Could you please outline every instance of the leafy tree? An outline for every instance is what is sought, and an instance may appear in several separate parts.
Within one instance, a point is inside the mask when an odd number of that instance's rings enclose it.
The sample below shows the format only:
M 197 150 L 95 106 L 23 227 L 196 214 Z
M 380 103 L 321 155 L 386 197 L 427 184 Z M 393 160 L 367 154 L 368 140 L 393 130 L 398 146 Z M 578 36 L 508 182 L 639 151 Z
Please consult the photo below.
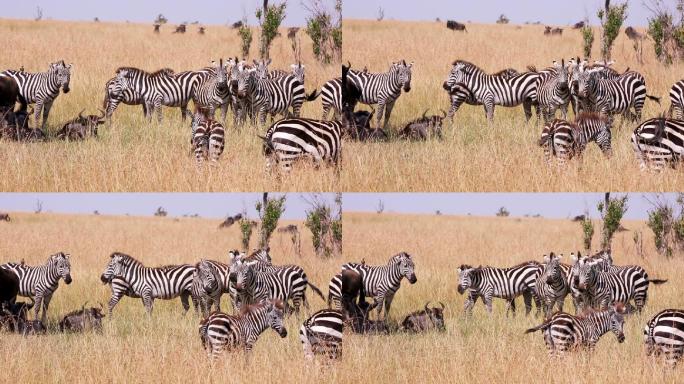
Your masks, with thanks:
M 611 59 L 611 52 L 613 44 L 618 35 L 622 25 L 627 16 L 627 9 L 628 3 L 611 6 L 610 4 L 610 0 L 605 0 L 605 8 L 598 11 L 598 18 L 600 19 L 602 28 L 602 45 L 601 54 L 604 61 L 607 61 Z
M 260 57 L 263 59 L 269 59 L 269 53 L 272 42 L 278 35 L 278 29 L 285 17 L 286 2 L 274 5 L 269 5 L 267 0 L 263 0 L 263 8 L 258 8 L 256 11 L 256 16 L 259 21 L 261 28 L 261 36 Z

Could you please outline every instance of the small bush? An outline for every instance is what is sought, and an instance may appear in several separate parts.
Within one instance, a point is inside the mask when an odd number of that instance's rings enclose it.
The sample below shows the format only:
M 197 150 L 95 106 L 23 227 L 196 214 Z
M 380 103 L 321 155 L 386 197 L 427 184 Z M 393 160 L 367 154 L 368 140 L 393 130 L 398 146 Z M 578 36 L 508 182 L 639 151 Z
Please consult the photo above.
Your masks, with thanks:
M 507 217 L 511 214 L 510 213 L 505 207 L 500 207 L 498 211 L 496 212 L 496 216 L 499 217 Z
M 594 40 L 594 34 L 593 29 L 589 26 L 587 21 L 581 31 L 583 39 L 583 52 L 585 58 L 590 58 Z

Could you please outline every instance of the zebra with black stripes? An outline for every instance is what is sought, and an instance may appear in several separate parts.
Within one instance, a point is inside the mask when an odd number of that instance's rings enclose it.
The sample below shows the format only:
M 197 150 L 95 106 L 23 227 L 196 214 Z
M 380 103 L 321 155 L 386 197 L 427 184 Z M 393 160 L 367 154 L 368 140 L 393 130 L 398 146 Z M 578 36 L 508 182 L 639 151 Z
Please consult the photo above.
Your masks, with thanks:
M 220 311 L 220 299 L 222 292 L 222 283 L 220 275 L 216 271 L 206 260 L 202 260 L 195 265 L 195 269 L 192 280 L 191 293 L 193 300 L 197 303 L 196 310 L 201 310 L 202 314 L 206 317 L 213 306 L 216 305 L 218 311 Z
M 199 328 L 200 339 L 209 357 L 212 361 L 226 349 L 231 352 L 240 348 L 244 349 L 245 353 L 250 353 L 261 333 L 270 328 L 277 332 L 281 338 L 287 337 L 287 331 L 284 325 L 284 317 L 285 309 L 282 302 L 274 299 L 251 306 L 247 306 L 238 316 L 231 316 L 221 312 L 214 312 L 202 321 Z
M 53 295 L 59 285 L 59 280 L 62 278 L 67 285 L 72 282 L 70 259 L 70 255 L 63 252 L 59 252 L 49 256 L 45 264 L 37 266 L 28 266 L 23 263 L 9 263 L 1 265 L 0 267 L 13 272 L 19 278 L 19 290 L 18 295 L 25 297 L 31 297 L 35 298 L 34 311 L 34 318 L 37 319 L 42 307 L 42 315 L 41 320 L 45 325 L 47 318 L 47 311 Z
M 674 167 L 682 160 L 684 153 L 684 120 L 677 120 L 660 117 L 647 120 L 636 127 L 631 136 L 631 141 L 634 152 L 642 170 L 648 169 L 661 170 L 668 164 Z
M 463 83 L 473 94 L 477 102 L 484 105 L 486 115 L 489 121 L 493 120 L 495 105 L 513 107 L 522 104 L 528 122 L 532 115 L 532 105 L 537 102 L 537 87 L 540 74 L 536 72 L 525 72 L 509 77 L 505 77 L 488 74 L 472 63 L 462 60 L 457 60 L 452 63 L 453 66 L 445 83 L 444 87 L 451 87 L 458 83 Z
M 544 309 L 545 317 L 549 317 L 553 311 L 554 306 L 558 306 L 558 311 L 562 312 L 565 298 L 569 292 L 567 277 L 564 270 L 561 266 L 560 260 L 563 255 L 555 255 L 552 251 L 550 254 L 543 257 L 544 261 L 542 271 L 537 278 L 535 286 L 537 296 L 540 300 Z
M 301 60 L 296 64 L 290 64 L 291 71 L 289 72 L 279 69 L 272 70 L 268 71 L 268 77 L 272 79 L 286 76 L 291 75 L 295 77 L 303 86 L 305 83 L 305 65 L 301 64 Z M 266 65 L 268 65 L 272 62 L 269 58 Z
M 678 309 L 665 309 L 657 314 L 649 320 L 644 329 L 644 340 L 647 356 L 657 356 L 664 355 L 665 361 L 668 365 L 673 366 L 684 356 L 684 310 Z
M 668 112 L 668 117 L 680 120 L 684 119 L 684 80 L 680 80 L 674 83 L 669 92 L 670 101 L 671 103 Z
M 407 93 L 411 91 L 411 82 L 413 62 L 408 63 L 404 60 L 392 63 L 388 71 L 381 73 L 377 73 L 361 72 L 353 70 L 349 70 L 348 75 L 350 80 L 361 93 L 360 97 L 358 101 L 364 104 L 371 105 L 377 104 L 376 124 L 376 128 L 381 128 L 380 124 L 384 114 L 384 123 L 382 127 L 383 131 L 387 128 L 392 111 L 397 100 L 401 94 L 402 90 Z
M 415 272 L 415 265 L 412 256 L 405 252 L 400 252 L 389 259 L 387 265 L 373 266 L 356 263 L 347 263 L 342 266 L 342 269 L 353 270 L 361 275 L 364 287 L 366 297 L 372 297 L 374 302 L 369 309 L 377 308 L 377 316 L 379 320 L 383 307 L 384 309 L 384 318 L 386 321 L 394 297 L 401 285 L 401 279 L 406 278 L 412 285 L 418 281 Z
M 225 142 L 225 128 L 221 123 L 213 119 L 211 111 L 202 107 L 198 107 L 193 117 L 191 128 L 192 139 L 191 140 L 195 155 L 197 164 L 201 165 L 204 160 L 208 159 L 216 163 L 224 150 Z
M 482 298 L 488 312 L 492 313 L 492 297 L 507 299 L 507 312 L 512 311 L 515 315 L 515 298 L 521 295 L 523 296 L 527 315 L 531 312 L 533 298 L 537 305 L 537 311 L 540 311 L 541 304 L 535 292 L 537 279 L 542 271 L 542 265 L 534 261 L 530 261 L 508 268 L 482 267 L 473 267 L 469 265 L 461 265 L 457 270 L 459 281 L 457 289 L 460 295 L 467 291 L 469 294 L 464 303 L 464 312 L 469 315 L 478 297 Z
M 460 109 L 461 105 L 465 103 L 469 105 L 483 105 L 479 103 L 474 95 L 464 83 L 457 83 L 450 86 L 444 81 L 443 88 L 449 93 L 450 108 L 446 116 L 453 122 L 453 118 L 456 112 Z M 512 68 L 507 68 L 491 75 L 493 76 L 498 76 L 504 78 L 509 78 L 518 74 L 518 71 Z
M 108 303 L 108 308 L 109 316 L 112 316 L 113 309 L 124 296 L 127 296 L 133 298 L 140 298 L 140 296 L 136 294 L 128 283 L 124 279 L 115 277 L 108 281 L 105 279 L 102 283 L 110 285 L 111 294 L 110 299 Z
M 565 60 L 563 58 L 560 63 L 554 61 L 553 66 L 550 70 L 541 72 L 538 81 L 537 101 L 541 112 L 546 123 L 550 122 L 555 116 L 557 109 L 561 110 L 562 119 L 567 119 L 567 112 L 570 101 L 570 94 L 568 68 L 565 64 Z
M 321 98 L 323 110 L 321 120 L 328 120 L 328 116 L 331 109 L 333 110 L 333 119 L 339 118 L 342 112 L 342 77 L 329 80 L 321 86 Z
M 113 278 L 121 278 L 129 285 L 133 293 L 141 297 L 148 315 L 152 313 L 154 299 L 172 299 L 180 296 L 183 307 L 186 313 L 190 306 L 188 300 L 191 296 L 191 292 L 195 267 L 187 264 L 156 267 L 147 267 L 131 256 L 119 252 L 115 252 L 110 255 L 110 259 L 101 277 L 102 282 L 111 282 Z
M 329 283 L 329 289 L 327 303 L 329 308 L 341 310 L 342 308 L 342 274 L 337 272 L 331 279 Z
M 300 338 L 304 351 L 305 358 L 311 360 L 316 355 L 323 355 L 331 359 L 338 359 L 342 357 L 344 319 L 341 310 L 324 309 L 317 312 L 307 319 L 302 325 L 299 332 Z
M 216 108 L 221 108 L 222 112 L 222 121 L 225 121 L 227 114 L 227 109 L 231 102 L 231 94 L 228 79 L 228 74 L 235 64 L 233 60 L 229 60 L 224 67 L 223 59 L 220 59 L 218 63 L 212 61 L 212 66 L 199 71 L 196 71 L 198 75 L 197 83 L 193 92 L 192 99 L 196 106 L 206 109 L 208 109 L 209 116 L 214 117 Z
M 19 94 L 25 99 L 28 104 L 35 104 L 34 111 L 34 122 L 37 127 L 41 111 L 43 112 L 43 117 L 41 129 L 45 130 L 50 111 L 55 100 L 59 94 L 61 89 L 64 94 L 70 93 L 70 81 L 72 64 L 65 64 L 64 59 L 50 64 L 47 72 L 30 73 L 22 71 L 10 70 L 0 72 L 0 76 L 7 76 L 13 78 L 17 83 L 19 87 Z
M 231 103 L 234 115 L 233 116 L 234 123 L 236 126 L 244 123 L 248 118 L 255 124 L 254 116 L 253 97 L 251 90 L 254 79 L 254 73 L 257 69 L 248 67 L 244 60 L 236 63 L 231 69 L 230 74 Z
M 120 103 L 123 103 L 127 105 L 142 105 L 143 113 L 146 118 L 148 114 L 147 106 L 142 95 L 134 90 L 129 88 L 125 88 L 121 81 L 116 77 L 115 77 L 108 80 L 105 85 L 105 95 L 103 103 L 103 108 L 106 113 L 105 117 L 109 120 Z
M 620 303 L 603 311 L 591 312 L 584 316 L 575 316 L 562 312 L 557 313 L 540 325 L 525 331 L 526 334 L 541 330 L 543 334 L 548 351 L 550 357 L 561 356 L 565 353 L 579 348 L 594 349 L 601 336 L 608 332 L 614 332 L 619 343 L 625 342 L 624 329 L 624 308 Z
M 610 157 L 612 154 L 611 140 L 612 136 L 609 122 L 606 118 L 594 113 L 582 113 L 575 122 L 570 122 L 563 120 L 557 119 L 544 126 L 540 139 L 538 143 L 544 150 L 545 161 L 550 162 L 552 157 L 557 158 L 560 165 L 575 157 L 581 157 L 587 146 L 590 142 L 595 142 L 606 157 Z

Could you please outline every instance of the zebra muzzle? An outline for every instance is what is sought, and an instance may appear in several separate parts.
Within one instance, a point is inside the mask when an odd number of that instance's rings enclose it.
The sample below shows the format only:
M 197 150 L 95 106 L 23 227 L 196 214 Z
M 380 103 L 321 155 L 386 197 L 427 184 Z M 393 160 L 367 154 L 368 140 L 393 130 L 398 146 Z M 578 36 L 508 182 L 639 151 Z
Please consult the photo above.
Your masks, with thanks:
M 71 283 L 72 281 L 71 275 L 69 274 L 64 277 L 64 280 L 67 285 Z
M 458 285 L 457 289 L 458 293 L 462 295 L 465 291 L 465 290 L 462 285 Z

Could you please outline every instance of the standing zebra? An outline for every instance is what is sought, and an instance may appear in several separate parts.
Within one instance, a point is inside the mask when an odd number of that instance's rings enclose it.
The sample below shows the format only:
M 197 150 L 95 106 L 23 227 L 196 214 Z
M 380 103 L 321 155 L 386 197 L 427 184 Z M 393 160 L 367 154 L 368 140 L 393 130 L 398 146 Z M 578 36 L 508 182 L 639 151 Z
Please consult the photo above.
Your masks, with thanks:
M 616 335 L 619 343 L 625 342 L 624 330 L 624 307 L 619 304 L 603 311 L 592 312 L 585 316 L 575 316 L 562 312 L 558 312 L 539 326 L 525 330 L 526 334 L 542 330 L 544 338 L 550 357 L 560 356 L 566 352 L 582 347 L 592 350 L 602 335 L 610 331 Z
M 73 281 L 70 272 L 70 255 L 63 252 L 59 252 L 50 256 L 44 265 L 36 266 L 29 266 L 24 264 L 10 263 L 5 264 L 0 267 L 11 271 L 16 274 L 19 280 L 19 295 L 26 297 L 35 297 L 34 314 L 34 318 L 37 319 L 42 305 L 42 315 L 41 320 L 45 325 L 47 318 L 47 313 L 50 302 L 54 293 L 58 289 L 60 277 L 68 285 Z
M 456 83 L 450 86 L 444 81 L 443 88 L 449 93 L 450 107 L 447 117 L 453 122 L 453 117 L 463 103 L 471 105 L 483 105 L 479 103 L 474 95 L 464 83 Z M 508 68 L 491 75 L 494 76 L 498 76 L 507 79 L 518 74 L 516 70 L 512 68 Z
M 540 110 L 546 123 L 550 122 L 555 116 L 556 110 L 561 109 L 562 119 L 567 119 L 567 115 L 568 105 L 570 101 L 570 91 L 568 79 L 568 69 L 563 58 L 560 63 L 554 61 L 554 66 L 550 71 L 541 71 L 538 81 L 538 94 L 537 98 Z
M 540 74 L 533 72 L 527 72 L 508 77 L 487 74 L 481 69 L 472 63 L 461 60 L 457 60 L 452 63 L 453 67 L 445 83 L 444 87 L 451 87 L 458 83 L 463 83 L 473 94 L 477 103 L 483 103 L 488 121 L 493 121 L 495 104 L 508 107 L 512 107 L 523 104 L 525 115 L 528 122 L 532 115 L 531 106 L 537 99 L 537 87 Z
M 244 348 L 245 353 L 249 354 L 261 333 L 270 327 L 278 333 L 281 338 L 287 337 L 287 331 L 283 323 L 284 313 L 283 303 L 277 300 L 273 300 L 247 307 L 237 316 L 231 316 L 221 312 L 214 312 L 202 321 L 199 328 L 200 337 L 203 347 L 207 350 L 209 358 L 213 360 L 226 349 L 232 351 L 240 347 Z
M 669 94 L 671 103 L 668 112 L 668 117 L 681 120 L 684 119 L 684 80 L 681 80 L 675 83 L 674 83 L 670 90 Z
M 324 355 L 332 359 L 338 359 L 342 357 L 343 327 L 344 329 L 343 315 L 340 310 L 324 309 L 315 313 L 302 324 L 299 332 L 306 359 L 313 359 L 316 354 Z
M 457 270 L 459 277 L 458 291 L 460 295 L 467 291 L 469 295 L 464 304 L 464 313 L 470 314 L 477 298 L 481 297 L 486 307 L 488 312 L 492 312 L 492 297 L 503 298 L 507 300 L 507 314 L 510 309 L 515 315 L 515 297 L 523 295 L 527 316 L 531 310 L 533 297 L 537 303 L 538 312 L 541 306 L 535 294 L 536 290 L 536 281 L 542 270 L 542 265 L 534 261 L 530 261 L 508 268 L 480 267 L 475 268 L 468 265 L 461 265 Z
M 335 274 L 329 283 L 329 290 L 327 303 L 329 308 L 334 309 L 342 309 L 342 273 L 337 273 L 339 274 Z
M 379 320 L 381 312 L 384 306 L 384 318 L 386 321 L 394 296 L 400 287 L 402 278 L 406 278 L 411 284 L 415 284 L 417 280 L 415 273 L 415 266 L 411 255 L 405 252 L 400 252 L 389 259 L 387 265 L 377 266 L 372 266 L 356 263 L 348 263 L 343 265 L 342 269 L 352 270 L 360 274 L 362 278 L 366 297 L 373 297 L 374 302 L 369 309 L 377 308 L 377 316 Z
M 278 69 L 269 71 L 267 76 L 271 79 L 291 75 L 298 79 L 303 86 L 305 83 L 305 65 L 301 65 L 301 61 L 296 64 L 291 64 L 291 72 L 286 71 Z M 270 65 L 271 61 L 269 58 L 266 65 Z
M 231 96 L 230 88 L 228 82 L 228 71 L 223 63 L 223 59 L 220 59 L 218 63 L 212 61 L 212 66 L 200 71 L 195 71 L 198 75 L 197 83 L 193 92 L 192 99 L 196 106 L 208 109 L 209 116 L 214 117 L 216 108 L 221 108 L 222 112 L 222 122 L 226 119 L 228 105 L 230 104 Z M 234 64 L 233 60 L 225 64 L 231 69 Z
M 192 145 L 194 149 L 197 164 L 200 166 L 205 159 L 210 159 L 213 163 L 217 162 L 224 150 L 225 142 L 225 130 L 223 125 L 212 118 L 210 110 L 198 106 L 192 121 Z
M 102 282 L 111 282 L 113 278 L 121 278 L 129 285 L 134 294 L 140 296 L 148 314 L 152 314 L 154 299 L 171 299 L 180 296 L 183 307 L 186 313 L 190 307 L 188 300 L 191 294 L 192 280 L 195 269 L 192 265 L 185 264 L 181 265 L 172 265 L 160 267 L 147 267 L 131 256 L 119 252 L 115 252 L 110 255 L 110 260 L 101 276 Z
M 681 359 L 684 354 L 684 310 L 676 309 L 666 309 L 655 315 L 647 324 L 644 329 L 644 340 L 646 347 L 646 351 L 648 356 L 665 354 L 666 364 L 673 366 Z
M 110 299 L 108 303 L 108 307 L 109 315 L 111 318 L 113 309 L 124 296 L 128 296 L 132 298 L 140 298 L 140 296 L 136 294 L 128 283 L 124 279 L 115 277 L 109 281 L 106 279 L 102 280 L 103 284 L 110 284 L 111 294 Z
M 567 276 L 561 266 L 560 261 L 562 255 L 556 256 L 552 251 L 548 256 L 544 254 L 544 262 L 541 274 L 537 278 L 535 287 L 537 296 L 543 304 L 546 319 L 552 314 L 554 306 L 558 305 L 558 311 L 563 311 L 563 306 L 565 298 L 569 291 Z
M 240 61 L 231 68 L 230 77 L 231 103 L 234 114 L 233 119 L 236 126 L 245 122 L 248 116 L 254 124 L 254 119 L 253 96 L 251 91 L 254 80 L 254 73 L 256 69 L 247 67 L 244 61 Z
M 221 286 L 221 279 L 204 259 L 196 264 L 192 279 L 191 293 L 193 301 L 197 303 L 196 310 L 200 309 L 204 317 L 208 316 L 211 309 L 215 303 L 217 307 L 217 311 L 220 311 L 220 298 L 222 293 Z
M 396 101 L 399 97 L 403 88 L 404 92 L 410 92 L 411 86 L 412 67 L 413 62 L 407 64 L 404 59 L 399 62 L 392 63 L 388 71 L 383 73 L 373 73 L 361 72 L 350 70 L 348 73 L 349 78 L 356 88 L 361 91 L 360 102 L 369 105 L 378 104 L 376 119 L 377 123 L 376 128 L 380 128 L 380 124 L 384 114 L 384 123 L 381 129 L 386 130 L 393 109 Z
M 109 119 L 117 108 L 120 103 L 122 102 L 127 105 L 142 105 L 144 117 L 147 117 L 148 113 L 145 101 L 141 94 L 132 89 L 124 87 L 118 77 L 115 77 L 108 80 L 105 85 L 105 95 L 103 103 L 103 108 L 106 112 L 106 118 Z
M 647 120 L 636 127 L 631 136 L 631 141 L 636 157 L 640 164 L 640 168 L 643 170 L 651 167 L 656 170 L 662 170 L 668 163 L 674 167 L 682 158 L 684 154 L 684 120 L 677 120 L 661 117 Z
M 610 125 L 607 119 L 595 113 L 582 113 L 574 123 L 558 119 L 552 121 L 544 127 L 538 144 L 544 149 L 544 155 L 547 162 L 551 161 L 552 156 L 558 158 L 559 164 L 563 164 L 574 157 L 581 157 L 588 144 L 593 141 L 597 144 L 606 157 L 610 157 L 612 154 Z
M 331 109 L 333 110 L 333 119 L 339 118 L 342 112 L 342 78 L 335 78 L 327 81 L 321 88 L 321 97 L 323 109 L 321 120 L 328 120 L 328 115 Z
M 47 72 L 29 73 L 21 71 L 9 70 L 0 73 L 0 76 L 8 76 L 13 78 L 17 83 L 19 87 L 19 93 L 25 99 L 28 104 L 36 104 L 34 111 L 34 122 L 37 127 L 42 109 L 43 115 L 41 129 L 45 130 L 50 111 L 54 101 L 59 94 L 60 87 L 65 94 L 71 91 L 69 87 L 72 64 L 67 64 L 62 60 L 60 61 L 51 63 Z

